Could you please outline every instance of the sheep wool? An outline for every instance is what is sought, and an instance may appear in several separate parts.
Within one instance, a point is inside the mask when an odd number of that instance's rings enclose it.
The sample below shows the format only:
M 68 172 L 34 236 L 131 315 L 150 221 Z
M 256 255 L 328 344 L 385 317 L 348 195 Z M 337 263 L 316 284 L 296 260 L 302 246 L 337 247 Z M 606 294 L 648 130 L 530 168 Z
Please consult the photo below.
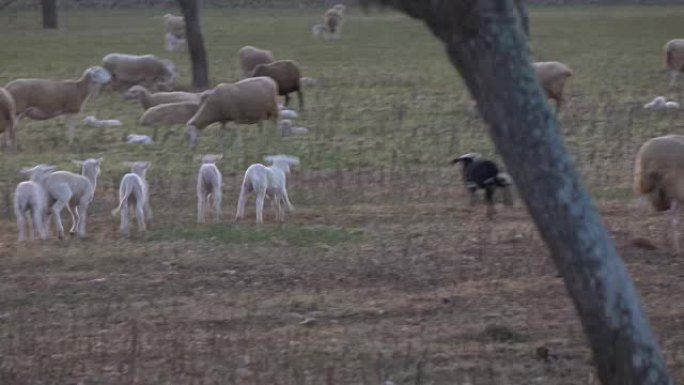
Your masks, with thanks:
M 674 86 L 677 80 L 678 75 L 680 72 L 684 72 L 684 39 L 675 39 L 668 41 L 664 47 L 664 55 L 665 67 L 668 71 L 670 80 L 669 85 Z
M 248 78 L 252 73 L 255 67 L 260 64 L 267 64 L 275 61 L 274 57 L 271 51 L 257 48 L 252 46 L 243 46 L 238 52 L 239 63 L 242 73 L 242 78 Z
M 103 57 L 102 62 L 102 66 L 110 72 L 112 76 L 112 86 L 114 89 L 129 88 L 134 85 L 142 85 L 148 89 L 169 91 L 173 89 L 177 77 L 176 66 L 169 59 L 160 59 L 153 55 L 136 55 L 117 53 L 110 53 Z

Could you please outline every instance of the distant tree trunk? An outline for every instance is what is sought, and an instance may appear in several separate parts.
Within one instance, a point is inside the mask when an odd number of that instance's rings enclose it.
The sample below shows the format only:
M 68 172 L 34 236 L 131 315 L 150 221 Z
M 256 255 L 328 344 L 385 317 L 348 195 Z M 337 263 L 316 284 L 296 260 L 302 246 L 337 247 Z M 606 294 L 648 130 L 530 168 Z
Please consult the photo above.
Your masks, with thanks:
M 186 29 L 186 35 L 192 67 L 193 79 L 193 84 L 195 88 L 204 89 L 209 86 L 208 64 L 201 28 L 199 13 L 199 0 L 178 0 L 181 11 L 185 19 Z
M 57 0 L 41 0 L 43 29 L 58 29 L 58 19 Z
M 529 60 L 525 39 L 519 27 L 512 0 L 364 0 L 392 6 L 415 18 L 422 19 L 436 36 L 443 41 L 450 60 L 460 73 L 477 102 L 480 113 L 490 128 L 490 134 L 560 272 L 576 308 L 592 349 L 599 379 L 603 385 L 667 385 L 672 383 L 631 279 L 571 161 L 558 125 L 538 84 Z

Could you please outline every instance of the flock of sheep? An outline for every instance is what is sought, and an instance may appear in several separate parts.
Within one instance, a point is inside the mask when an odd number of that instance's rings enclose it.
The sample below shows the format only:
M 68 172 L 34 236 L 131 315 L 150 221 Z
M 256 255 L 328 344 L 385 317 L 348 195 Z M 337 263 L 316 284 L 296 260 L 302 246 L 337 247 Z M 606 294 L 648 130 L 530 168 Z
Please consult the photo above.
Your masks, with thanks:
M 144 111 L 139 120 L 140 125 L 186 125 L 186 138 L 191 149 L 197 145 L 200 131 L 213 123 L 260 124 L 268 120 L 277 122 L 283 136 L 306 133 L 307 129 L 293 126 L 289 118 L 297 118 L 297 112 L 287 108 L 290 93 L 297 93 L 300 111 L 304 110 L 303 83 L 314 79 L 302 78 L 298 64 L 291 60 L 276 60 L 270 51 L 246 45 L 237 52 L 243 79 L 234 83 L 221 83 L 212 89 L 199 93 L 173 91 L 177 75 L 173 62 L 150 55 L 108 54 L 101 60 L 103 65 L 87 68 L 79 79 L 57 81 L 45 79 L 17 79 L 0 88 L 0 130 L 8 146 L 16 145 L 16 123 L 23 118 L 42 120 L 64 115 L 70 144 L 75 138 L 75 117 L 91 95 L 96 96 L 104 86 L 123 91 L 125 99 L 138 100 Z M 19 239 L 24 240 L 28 219 L 31 238 L 48 238 L 50 215 L 60 238 L 65 235 L 60 215 L 65 206 L 73 218 L 70 233 L 85 237 L 87 209 L 93 198 L 102 158 L 75 162 L 81 166 L 81 174 L 55 170 L 54 166 L 40 165 L 20 171 L 30 179 L 20 183 L 15 190 L 14 208 L 19 228 Z M 634 187 L 636 194 L 648 199 L 658 211 L 670 211 L 675 249 L 679 249 L 678 235 L 679 209 L 684 202 L 684 136 L 671 135 L 652 139 L 644 144 L 637 155 Z M 286 189 L 286 176 L 299 161 L 294 156 L 276 155 L 264 157 L 269 165 L 253 164 L 245 172 L 237 207 L 236 219 L 243 218 L 247 195 L 255 191 L 257 223 L 263 223 L 263 202 L 269 197 L 278 220 L 284 220 L 285 210 L 294 210 Z M 133 210 L 140 231 L 144 231 L 151 214 L 148 185 L 145 176 L 150 162 L 129 162 L 130 172 L 124 175 L 120 183 L 119 204 L 112 214 L 121 216 L 121 233 L 129 233 L 129 211 Z M 493 213 L 493 194 L 496 189 L 504 189 L 506 202 L 510 201 L 509 189 L 513 182 L 495 163 L 474 152 L 455 158 L 453 163 L 461 163 L 463 180 L 474 199 L 477 189 L 484 189 L 489 215 Z M 222 155 L 205 155 L 199 158 L 201 163 L 197 181 L 197 222 L 204 223 L 210 206 L 217 221 L 221 214 L 221 174 L 216 165 Z M 574 72 L 564 63 L 553 61 L 532 63 L 539 82 L 548 98 L 554 100 L 558 112 L 563 105 L 565 84 Z M 311 28 L 313 35 L 336 39 L 340 37 L 345 7 L 339 4 L 325 12 L 322 23 Z M 167 14 L 164 18 L 166 50 L 173 51 L 186 46 L 184 17 Z M 670 73 L 670 85 L 674 86 L 679 72 L 684 72 L 684 39 L 673 39 L 665 45 L 665 63 Z M 678 104 L 658 97 L 644 108 L 679 108 Z M 84 121 L 90 125 L 113 126 L 122 124 L 115 120 L 99 120 L 90 115 Z M 128 142 L 147 143 L 152 139 L 143 135 L 129 135 Z M 284 106 L 279 104 L 278 96 L 284 96 Z

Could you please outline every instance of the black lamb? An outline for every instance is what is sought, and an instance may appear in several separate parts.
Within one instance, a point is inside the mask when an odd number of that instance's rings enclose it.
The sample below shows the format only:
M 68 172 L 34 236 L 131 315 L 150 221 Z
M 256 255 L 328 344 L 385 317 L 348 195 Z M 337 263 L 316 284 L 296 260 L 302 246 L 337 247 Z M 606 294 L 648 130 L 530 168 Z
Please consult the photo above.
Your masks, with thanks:
M 474 153 L 469 153 L 453 159 L 452 164 L 462 163 L 462 174 L 463 180 L 471 196 L 471 204 L 476 201 L 476 194 L 477 190 L 481 189 L 485 190 L 485 200 L 488 206 L 487 212 L 490 217 L 493 213 L 493 207 L 494 203 L 493 196 L 496 189 L 501 188 L 504 195 L 504 202 L 510 204 L 510 195 L 509 188 L 511 185 L 511 178 L 506 173 L 500 172 L 498 165 L 493 161 L 483 158 L 480 154 Z

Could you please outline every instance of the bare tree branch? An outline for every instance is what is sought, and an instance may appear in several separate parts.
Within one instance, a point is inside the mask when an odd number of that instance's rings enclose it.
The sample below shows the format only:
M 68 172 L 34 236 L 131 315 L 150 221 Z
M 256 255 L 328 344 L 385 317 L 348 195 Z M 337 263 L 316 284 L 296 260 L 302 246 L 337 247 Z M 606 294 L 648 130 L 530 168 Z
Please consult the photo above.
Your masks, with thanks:
M 444 44 L 450 60 L 460 73 L 478 105 L 479 111 L 490 128 L 490 134 L 508 169 L 557 267 L 562 273 L 568 291 L 578 312 L 592 349 L 600 381 L 605 385 L 666 385 L 672 383 L 631 279 L 570 159 L 557 123 L 551 112 L 530 65 L 525 38 L 521 32 L 512 0 L 361 0 L 392 6 L 415 18 L 421 19 Z

